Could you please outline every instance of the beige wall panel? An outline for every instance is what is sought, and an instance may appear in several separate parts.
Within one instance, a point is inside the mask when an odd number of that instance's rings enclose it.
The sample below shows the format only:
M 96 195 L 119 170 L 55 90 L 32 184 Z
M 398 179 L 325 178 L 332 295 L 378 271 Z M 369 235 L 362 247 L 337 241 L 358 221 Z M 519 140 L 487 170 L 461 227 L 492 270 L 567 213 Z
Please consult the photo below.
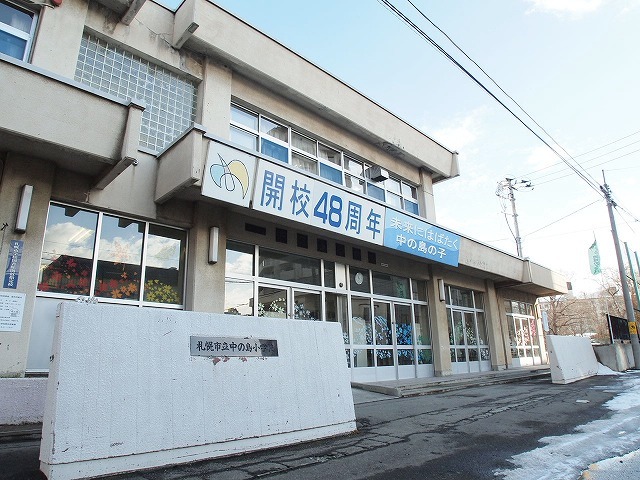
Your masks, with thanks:
M 225 231 L 226 215 L 223 210 L 214 206 L 200 202 L 195 205 L 194 210 L 193 226 L 189 233 L 189 253 L 187 263 L 186 309 L 192 311 L 218 313 L 222 313 L 224 308 L 225 274 L 225 254 L 226 236 Z M 219 241 L 218 262 L 214 264 L 208 264 L 209 238 L 209 232 L 211 225 L 220 227 Z
M 156 218 L 156 205 L 153 201 L 154 197 L 157 163 L 156 157 L 138 152 L 138 165 L 132 165 L 128 167 L 110 184 L 103 190 L 91 189 L 87 199 L 88 203 L 98 208 L 104 208 L 128 213 L 146 218 Z
M 205 74 L 198 93 L 198 99 L 201 104 L 199 109 L 201 113 L 201 118 L 200 122 L 206 129 L 208 133 L 224 138 L 229 138 L 230 110 L 232 83 L 232 75 L 231 71 L 223 66 L 212 61 L 206 61 L 204 70 Z
M 0 332 L 0 376 L 23 376 L 25 372 L 35 297 L 35 290 L 38 279 L 41 252 L 52 182 L 55 168 L 52 164 L 25 157 L 9 154 L 5 162 L 0 187 L 0 223 L 8 223 L 4 235 L 0 236 L 1 245 L 0 264 L 5 271 L 10 240 L 20 240 L 24 242 L 17 289 L 2 289 L 3 292 L 26 294 L 21 330 L 17 332 Z M 34 186 L 26 233 L 20 234 L 14 232 L 15 221 L 22 187 L 25 183 Z
M 443 278 L 442 271 L 434 265 L 431 269 L 432 281 L 428 282 L 427 287 L 428 294 L 429 312 L 432 334 L 432 350 L 435 376 L 447 376 L 453 373 L 450 353 L 450 349 L 447 311 L 445 301 L 440 300 L 438 283 L 438 279 Z
M 92 3 L 89 9 L 86 22 L 87 29 L 101 36 L 109 39 L 121 45 L 126 45 L 127 50 L 177 72 L 182 72 L 198 80 L 203 78 L 203 65 L 200 57 L 184 49 L 178 50 L 171 47 L 174 17 L 172 12 L 151 1 L 147 1 L 138 13 L 130 26 L 125 25 L 119 22 L 119 16 L 115 13 L 96 3 Z
M 61 7 L 53 8 L 42 8 L 40 15 L 37 35 L 32 54 L 32 63 L 37 66 L 56 73 L 67 78 L 73 79 L 85 20 L 87 13 L 88 2 L 84 0 L 65 0 Z
M 502 303 L 499 301 L 492 281 L 486 280 L 486 293 L 484 296 L 484 305 L 485 317 L 491 360 L 492 370 L 501 370 L 505 369 L 511 358 L 508 352 L 508 330 L 504 315 L 500 314 L 504 309 Z
M 194 128 L 184 135 L 161 154 L 156 162 L 157 168 L 155 183 L 154 198 L 156 202 L 163 203 L 190 186 L 201 182 L 208 142 L 203 141 L 202 136 L 204 132 L 199 128 Z

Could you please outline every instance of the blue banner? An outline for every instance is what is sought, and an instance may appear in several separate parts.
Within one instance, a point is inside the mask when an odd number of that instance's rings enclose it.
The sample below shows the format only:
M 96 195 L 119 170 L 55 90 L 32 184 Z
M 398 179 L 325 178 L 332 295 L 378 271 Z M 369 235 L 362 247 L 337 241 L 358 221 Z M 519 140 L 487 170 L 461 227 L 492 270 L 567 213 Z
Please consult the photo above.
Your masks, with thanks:
M 394 210 L 387 207 L 385 217 L 384 246 L 403 252 L 419 256 L 437 262 L 453 266 L 458 266 L 460 243 L 460 236 L 443 229 L 434 226 L 426 222 Z
M 19 240 L 12 240 L 10 243 L 10 247 L 8 256 L 7 265 L 4 278 L 3 288 L 10 288 L 15 289 L 17 288 L 20 266 L 23 248 L 23 241 Z

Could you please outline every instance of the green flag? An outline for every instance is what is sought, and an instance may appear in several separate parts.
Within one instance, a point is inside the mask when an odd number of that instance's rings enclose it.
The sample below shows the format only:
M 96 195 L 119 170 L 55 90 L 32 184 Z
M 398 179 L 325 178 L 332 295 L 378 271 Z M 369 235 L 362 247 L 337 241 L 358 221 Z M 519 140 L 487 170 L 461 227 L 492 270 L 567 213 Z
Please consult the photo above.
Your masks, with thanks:
M 593 244 L 589 247 L 588 251 L 589 259 L 590 270 L 593 275 L 599 274 L 601 273 L 600 258 L 598 246 L 595 238 Z

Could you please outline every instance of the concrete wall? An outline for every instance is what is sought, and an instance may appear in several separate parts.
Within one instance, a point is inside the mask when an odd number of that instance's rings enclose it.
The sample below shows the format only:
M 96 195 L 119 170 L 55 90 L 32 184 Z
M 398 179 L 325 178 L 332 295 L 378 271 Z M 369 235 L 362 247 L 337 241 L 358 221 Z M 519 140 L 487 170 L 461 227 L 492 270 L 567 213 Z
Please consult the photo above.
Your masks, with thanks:
M 20 332 L 0 332 L 0 377 L 22 377 L 25 371 L 35 296 L 35 285 L 37 284 L 42 244 L 54 169 L 52 165 L 17 155 L 9 154 L 6 159 L 0 183 L 0 224 L 7 223 L 8 225 L 0 236 L 0 260 L 3 271 L 6 267 L 7 257 L 11 240 L 19 240 L 24 242 L 18 281 L 16 289 L 1 289 L 7 293 L 20 293 L 26 295 Z M 26 184 L 34 186 L 26 233 L 15 233 L 14 229 L 21 189 Z
M 40 458 L 41 468 L 50 480 L 78 478 L 218 457 L 355 431 L 355 416 L 340 326 L 336 323 L 245 317 L 231 318 L 225 315 L 78 303 L 63 303 L 56 325 L 54 352 L 48 383 Z M 276 339 L 278 347 L 278 357 L 207 357 L 190 355 L 190 336 Z
M 42 422 L 44 409 L 47 378 L 0 378 L 0 414 L 0 425 L 15 425 Z
M 614 371 L 623 372 L 634 366 L 635 365 L 629 363 L 626 352 L 623 345 L 619 343 L 615 343 L 610 345 L 599 345 L 593 347 L 595 353 L 598 361 L 600 363 Z
M 561 336 L 555 335 L 547 335 L 547 340 L 550 363 L 551 376 L 553 383 L 564 384 L 570 383 L 596 375 L 598 371 L 598 363 L 589 339 L 584 337 Z

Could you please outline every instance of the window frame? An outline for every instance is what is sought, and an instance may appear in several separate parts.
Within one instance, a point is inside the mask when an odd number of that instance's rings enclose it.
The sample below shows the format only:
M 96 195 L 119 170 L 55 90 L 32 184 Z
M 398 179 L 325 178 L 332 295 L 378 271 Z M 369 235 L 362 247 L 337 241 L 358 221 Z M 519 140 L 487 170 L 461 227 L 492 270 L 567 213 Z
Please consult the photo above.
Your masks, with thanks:
M 386 181 L 374 182 L 367 178 L 365 173 L 373 164 L 326 142 L 319 140 L 308 134 L 289 126 L 284 122 L 258 112 L 232 101 L 230 105 L 230 138 L 232 130 L 236 130 L 256 138 L 256 148 L 250 149 L 261 153 L 281 162 L 283 159 L 262 153 L 262 143 L 264 139 L 287 149 L 287 164 L 306 172 L 311 173 L 327 180 L 345 187 L 352 191 L 382 202 L 391 207 L 420 216 L 420 205 L 417 198 L 419 185 L 415 185 L 396 176 L 392 176 Z M 284 142 L 263 131 L 262 124 L 263 120 L 288 128 L 288 142 Z M 301 137 L 314 145 L 315 154 L 304 149 L 294 145 L 294 137 Z M 257 129 L 252 126 L 234 119 L 234 110 L 254 118 Z M 337 161 L 333 162 L 323 157 L 320 152 L 324 149 L 337 153 Z M 323 167 L 330 172 L 339 172 L 340 182 L 323 173 Z M 399 183 L 399 192 L 392 191 L 386 184 L 391 181 Z M 400 198 L 400 206 L 390 203 L 389 198 L 390 193 Z M 309 166 L 314 165 L 313 170 L 295 164 L 295 157 L 300 157 L 300 163 Z M 348 185 L 351 180 L 361 186 L 359 190 Z M 350 168 L 350 161 L 360 166 L 359 171 Z M 416 196 L 411 196 L 414 191 Z M 245 144 L 239 144 L 246 148 Z
M 31 17 L 31 23 L 29 33 L 7 24 L 0 22 L 0 30 L 11 36 L 26 41 L 22 58 L 12 57 L 25 62 L 30 62 L 31 58 L 32 50 L 39 18 L 39 12 L 34 9 L 30 9 L 7 0 L 0 0 L 1 3 L 15 10 L 25 13 Z
M 186 288 L 188 261 L 188 247 L 189 233 L 186 229 L 148 221 L 83 207 L 79 207 L 61 202 L 50 201 L 47 213 L 47 223 L 45 227 L 45 238 L 49 223 L 51 206 L 75 209 L 96 215 L 96 221 L 92 249 L 91 268 L 88 294 L 82 294 L 58 292 L 51 292 L 44 290 L 40 290 L 38 286 L 42 281 L 39 277 L 35 296 L 73 300 L 80 298 L 94 299 L 99 303 L 111 303 L 145 307 L 149 307 L 173 309 L 184 309 L 186 304 Z M 104 215 L 122 220 L 144 224 L 144 232 L 142 237 L 139 288 L 139 294 L 138 299 L 125 299 L 99 296 L 95 295 L 96 286 L 98 279 L 98 266 L 103 228 Z M 166 303 L 144 300 L 149 264 L 149 241 L 150 231 L 152 226 L 173 230 L 184 233 L 184 253 L 180 252 L 179 257 L 178 278 L 181 279 L 181 303 Z M 40 259 L 41 262 L 44 254 L 45 242 L 43 242 Z
M 146 107 L 142 113 L 142 119 L 138 136 L 138 148 L 155 154 L 162 151 L 193 125 L 198 115 L 198 82 L 184 72 L 171 70 L 154 61 L 149 60 L 111 41 L 86 31 L 82 35 L 75 68 L 74 80 L 97 90 L 126 100 L 137 98 L 145 102 Z

